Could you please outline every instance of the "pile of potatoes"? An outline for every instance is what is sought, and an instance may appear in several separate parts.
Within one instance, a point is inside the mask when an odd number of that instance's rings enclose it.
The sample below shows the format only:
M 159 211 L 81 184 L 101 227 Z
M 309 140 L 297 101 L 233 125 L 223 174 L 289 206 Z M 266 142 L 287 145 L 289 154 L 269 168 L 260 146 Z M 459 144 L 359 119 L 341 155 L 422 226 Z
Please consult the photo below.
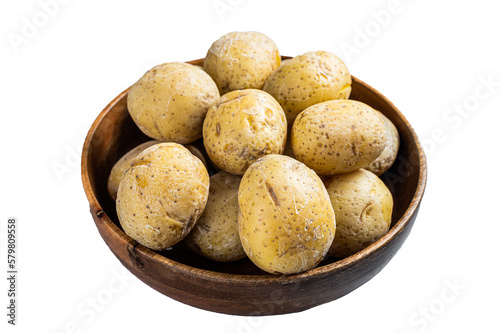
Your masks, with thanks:
M 152 68 L 129 89 L 127 100 L 128 111 L 139 129 L 152 139 L 131 150 L 114 165 L 108 180 L 108 192 L 115 201 L 118 218 L 125 233 L 141 244 L 153 250 L 165 250 L 183 240 L 192 251 L 211 260 L 229 262 L 247 257 L 262 270 L 274 274 L 293 274 L 313 268 L 327 256 L 347 257 L 363 249 L 384 235 L 390 228 L 393 203 L 391 192 L 379 178 L 395 161 L 399 146 L 398 130 L 382 113 L 363 103 L 349 99 L 351 91 L 351 76 L 345 64 L 335 55 L 326 51 L 308 52 L 282 62 L 277 46 L 269 37 L 257 32 L 231 32 L 216 40 L 208 51 L 202 67 L 180 62 L 165 63 Z

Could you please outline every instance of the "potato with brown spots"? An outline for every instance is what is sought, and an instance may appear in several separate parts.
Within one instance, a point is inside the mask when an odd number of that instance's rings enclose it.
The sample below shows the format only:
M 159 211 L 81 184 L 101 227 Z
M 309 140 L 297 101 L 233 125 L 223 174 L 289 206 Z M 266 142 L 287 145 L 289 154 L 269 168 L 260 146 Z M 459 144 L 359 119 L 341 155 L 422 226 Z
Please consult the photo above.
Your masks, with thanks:
M 161 141 L 156 140 L 152 140 L 143 143 L 137 146 L 128 152 L 124 155 L 116 162 L 111 171 L 109 176 L 107 185 L 110 196 L 115 200 L 120 182 L 126 170 L 131 167 L 131 165 L 136 156 L 146 149 L 156 144 L 161 143 Z M 193 155 L 197 157 L 202 161 L 205 166 L 207 165 L 204 157 L 200 151 L 195 147 L 191 145 L 184 145 Z
M 313 105 L 300 113 L 293 125 L 291 139 L 293 153 L 296 159 L 302 162 L 320 174 L 329 175 L 346 173 L 369 166 L 382 152 L 386 145 L 386 127 L 378 112 L 366 104 L 351 100 L 333 100 Z
M 227 172 L 237 175 L 243 175 L 246 169 L 260 157 L 270 154 L 282 154 L 286 143 L 287 129 L 286 118 L 280 106 L 270 95 L 263 91 L 254 89 L 244 89 L 230 92 L 221 97 L 218 103 L 208 110 L 203 129 L 203 139 L 206 150 L 210 158 L 218 167 Z
M 368 166 L 365 169 L 372 172 L 378 176 L 382 175 L 386 171 L 390 168 L 396 159 L 398 153 L 400 142 L 399 134 L 397 129 L 395 125 L 383 114 L 379 112 L 379 114 L 384 122 L 387 131 L 386 136 L 387 136 L 386 145 L 384 149 L 377 159 L 376 159 Z
M 130 115 L 141 131 L 150 137 L 158 140 L 175 142 L 183 144 L 190 143 L 202 137 L 202 124 L 207 111 L 220 97 L 216 84 L 208 74 L 198 67 L 186 63 L 172 62 L 156 66 L 150 70 L 131 87 L 128 93 L 127 104 Z
M 348 99 L 350 95 L 352 82 L 350 74 L 346 66 L 339 57 L 332 53 L 325 51 L 313 51 L 295 57 L 282 64 L 276 71 L 271 74 L 264 85 L 263 90 L 269 93 L 280 103 L 286 115 L 289 126 L 292 126 L 293 122 L 299 113 L 308 107 L 315 104 L 329 100 L 340 99 Z
M 115 201 L 119 185 L 125 171 L 131 167 L 131 164 L 137 155 L 147 148 L 152 146 L 161 142 L 157 140 L 150 140 L 139 145 L 134 148 L 121 157 L 114 165 L 111 170 L 108 180 L 107 186 L 108 192 Z
M 241 179 L 241 177 L 222 171 L 210 177 L 210 187 L 208 201 L 203 213 L 193 229 L 185 239 L 186 244 L 195 252 L 211 260 L 222 262 L 228 262 L 237 260 L 246 257 L 242 247 L 238 232 L 238 190 Z
M 139 243 L 154 250 L 164 250 L 182 240 L 191 230 L 205 208 L 209 191 L 209 178 L 207 170 L 201 161 L 181 145 L 174 143 L 160 143 L 146 149 L 136 157 L 131 166 L 124 174 L 119 186 L 116 203 L 116 209 L 120 223 L 125 233 Z
M 316 173 L 299 161 L 284 155 L 269 155 L 261 158 L 249 167 L 242 178 L 238 193 L 239 215 L 239 233 L 243 247 L 248 257 L 261 269 L 272 274 L 292 274 L 308 270 L 316 266 L 326 255 L 334 238 L 336 226 L 334 212 L 324 185 Z
M 391 193 L 384 183 L 374 174 L 363 169 L 360 169 L 353 172 L 345 174 L 333 176 L 328 185 L 327 190 L 336 216 L 337 228 L 335 238 L 329 252 L 330 255 L 337 257 L 346 257 L 355 253 L 365 248 L 387 233 L 391 224 L 391 218 L 393 206 L 393 199 Z
M 262 89 L 264 83 L 270 74 L 280 66 L 281 58 L 277 46 L 270 38 L 263 34 L 258 32 L 232 32 L 223 36 L 213 43 L 207 53 L 204 63 L 204 70 L 214 79 L 222 95 L 233 90 L 246 89 Z

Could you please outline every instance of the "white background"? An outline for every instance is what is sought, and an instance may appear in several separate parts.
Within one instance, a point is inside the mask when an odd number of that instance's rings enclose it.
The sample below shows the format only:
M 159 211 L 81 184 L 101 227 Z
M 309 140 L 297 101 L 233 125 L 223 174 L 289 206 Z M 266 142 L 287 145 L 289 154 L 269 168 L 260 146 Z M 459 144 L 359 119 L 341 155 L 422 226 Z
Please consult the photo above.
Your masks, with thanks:
M 498 270 L 499 202 L 498 145 L 500 93 L 499 42 L 500 21 L 493 1 L 368 0 L 358 1 L 260 1 L 240 0 L 165 1 L 28 0 L 24 1 L 3 1 L 0 6 L 1 84 L 1 194 L 0 267 L 6 272 L 6 218 L 16 216 L 19 222 L 18 326 L 12 327 L 6 323 L 7 286 L 5 277 L 0 284 L 1 331 L 16 332 L 172 332 L 254 332 L 301 331 L 320 326 L 332 332 L 492 332 L 498 330 L 499 275 Z M 337 54 L 347 63 L 351 73 L 381 91 L 404 113 L 426 146 L 429 171 L 427 188 L 417 221 L 406 243 L 385 269 L 365 285 L 345 297 L 301 313 L 279 316 L 249 318 L 217 314 L 181 304 L 151 289 L 126 271 L 102 241 L 92 220 L 81 182 L 79 160 L 84 136 L 94 120 L 107 103 L 153 66 L 167 61 L 186 61 L 204 57 L 212 42 L 229 31 L 262 31 L 276 42 L 282 54 L 291 56 L 314 50 L 327 50 Z

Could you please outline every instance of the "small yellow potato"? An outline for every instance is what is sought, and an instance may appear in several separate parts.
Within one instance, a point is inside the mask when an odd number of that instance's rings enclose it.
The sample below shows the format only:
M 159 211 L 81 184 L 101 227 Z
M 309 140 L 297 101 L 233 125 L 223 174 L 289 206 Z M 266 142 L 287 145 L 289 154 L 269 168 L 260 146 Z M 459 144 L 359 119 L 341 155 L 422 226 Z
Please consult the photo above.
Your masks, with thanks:
M 128 91 L 127 104 L 130 115 L 140 130 L 150 137 L 158 140 L 174 142 L 185 144 L 192 142 L 202 137 L 202 124 L 207 111 L 220 97 L 216 84 L 210 76 L 199 67 L 185 63 L 177 62 L 171 62 L 156 66 L 143 75 Z
M 292 158 L 282 155 L 268 155 L 261 158 L 249 167 L 242 178 L 238 193 L 239 215 L 238 221 L 240 238 L 245 252 L 255 265 L 267 272 L 274 274 L 292 274 L 308 270 L 316 266 L 327 254 L 335 235 L 335 215 L 325 187 L 320 178 L 310 169 L 302 163 Z
M 203 129 L 203 135 L 204 145 L 210 158 L 218 167 L 227 172 L 237 175 L 242 175 L 249 166 L 262 156 L 270 154 L 281 154 L 285 147 L 287 132 L 286 118 L 281 107 L 270 95 L 263 91 L 254 89 L 244 89 L 230 92 L 222 96 L 218 103 L 208 110 Z
M 333 100 L 314 105 L 301 112 L 295 121 L 292 130 L 291 140 L 293 153 L 296 159 L 302 162 L 320 174 L 325 175 L 331 175 L 351 172 L 357 169 L 367 167 L 381 154 L 386 145 L 386 127 L 378 112 L 366 104 L 351 100 Z
M 211 260 L 222 262 L 228 262 L 237 260 L 246 257 L 245 253 L 242 247 L 238 231 L 238 190 L 241 179 L 242 178 L 222 171 L 210 177 L 210 187 L 208 201 L 203 213 L 193 229 L 185 239 L 186 244 L 195 252 Z
M 153 250 L 164 250 L 172 246 L 181 240 L 189 233 L 204 210 L 209 195 L 209 176 L 207 170 L 201 161 L 181 145 L 174 143 L 160 143 L 146 149 L 135 158 L 130 168 L 125 172 L 119 186 L 116 203 L 116 209 L 120 223 L 125 233 L 139 243 Z
M 132 162 L 139 153 L 153 145 L 160 143 L 160 141 L 156 140 L 150 140 L 139 145 L 134 148 L 121 157 L 114 165 L 111 170 L 108 180 L 107 186 L 108 192 L 115 201 L 119 185 L 123 175 L 128 168 L 130 168 Z
M 137 155 L 147 148 L 151 146 L 156 144 L 161 143 L 161 141 L 155 140 L 150 140 L 139 145 L 134 148 L 121 157 L 115 164 L 112 169 L 109 176 L 107 186 L 108 192 L 115 201 L 119 185 L 123 175 L 127 169 L 131 167 L 131 164 Z M 184 145 L 190 152 L 201 160 L 206 167 L 207 165 L 206 160 L 200 151 L 195 147 L 191 145 Z
M 339 57 L 332 53 L 325 51 L 312 51 L 295 57 L 282 64 L 277 70 L 270 75 L 264 85 L 263 90 L 269 93 L 280 103 L 286 115 L 289 126 L 292 126 L 293 122 L 298 114 L 309 106 L 329 100 L 342 99 L 348 99 L 350 95 L 352 82 L 350 74 L 346 66 Z
M 335 214 L 337 226 L 335 238 L 329 252 L 330 255 L 336 257 L 347 257 L 365 248 L 387 233 L 391 224 L 391 218 L 393 206 L 393 199 L 391 193 L 384 183 L 374 174 L 363 169 L 359 169 L 350 173 L 334 176 L 330 179 L 327 189 Z
M 382 175 L 386 171 L 392 166 L 397 157 L 398 152 L 400 143 L 399 133 L 395 125 L 383 114 L 380 111 L 379 114 L 384 122 L 387 131 L 386 138 L 387 136 L 386 145 L 384 149 L 377 159 L 376 159 L 368 166 L 365 169 L 372 172 L 378 176 Z
M 214 80 L 220 90 L 221 95 L 234 90 L 245 89 L 262 89 L 264 83 L 270 74 L 280 66 L 281 58 L 277 46 L 270 38 L 263 34 L 258 32 L 232 32 L 223 36 L 213 43 L 207 53 L 204 63 L 204 69 Z

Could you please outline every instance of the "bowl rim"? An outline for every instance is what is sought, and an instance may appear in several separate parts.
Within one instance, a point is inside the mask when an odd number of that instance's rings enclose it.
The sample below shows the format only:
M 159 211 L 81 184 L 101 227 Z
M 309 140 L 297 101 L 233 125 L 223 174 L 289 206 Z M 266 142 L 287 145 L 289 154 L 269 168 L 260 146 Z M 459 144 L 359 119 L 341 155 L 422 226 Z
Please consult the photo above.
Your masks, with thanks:
M 236 274 L 213 271 L 187 265 L 165 257 L 138 243 L 127 235 L 111 219 L 104 211 L 97 198 L 90 184 L 88 169 L 88 160 L 91 141 L 102 120 L 112 109 L 116 104 L 126 97 L 129 87 L 112 100 L 100 113 L 93 123 L 86 136 L 82 151 L 81 168 L 81 175 L 84 189 L 92 211 L 94 211 L 99 220 L 105 224 L 115 236 L 128 245 L 133 246 L 134 250 L 138 251 L 163 265 L 168 266 L 187 275 L 200 279 L 206 279 L 217 282 L 237 281 L 241 283 L 253 284 L 260 283 L 275 283 L 282 284 L 288 281 L 306 280 L 316 278 L 320 278 L 336 270 L 348 269 L 364 258 L 368 257 L 380 249 L 392 239 L 402 232 L 418 209 L 426 187 L 427 171 L 426 157 L 422 146 L 419 141 L 416 133 L 410 124 L 398 108 L 380 92 L 366 83 L 351 75 L 353 81 L 375 93 L 396 112 L 404 123 L 410 133 L 418 152 L 419 162 L 419 176 L 416 190 L 408 207 L 401 217 L 389 230 L 385 235 L 364 249 L 352 255 L 329 264 L 313 268 L 304 272 L 288 275 L 258 275 Z M 203 63 L 203 58 L 195 60 L 185 62 L 194 65 Z M 283 59 L 291 58 L 283 55 Z

